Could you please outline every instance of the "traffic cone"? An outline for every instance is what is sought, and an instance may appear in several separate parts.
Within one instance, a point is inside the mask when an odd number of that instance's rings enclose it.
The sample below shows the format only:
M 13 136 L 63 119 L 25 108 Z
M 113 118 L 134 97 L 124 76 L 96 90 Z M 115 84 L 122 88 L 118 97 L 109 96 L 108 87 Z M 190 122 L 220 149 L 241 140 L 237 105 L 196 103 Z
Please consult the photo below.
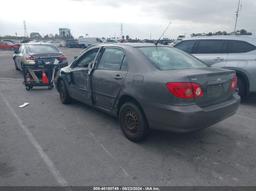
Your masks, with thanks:
M 48 84 L 49 82 L 49 81 L 45 72 L 43 70 L 42 75 L 42 80 L 43 84 Z

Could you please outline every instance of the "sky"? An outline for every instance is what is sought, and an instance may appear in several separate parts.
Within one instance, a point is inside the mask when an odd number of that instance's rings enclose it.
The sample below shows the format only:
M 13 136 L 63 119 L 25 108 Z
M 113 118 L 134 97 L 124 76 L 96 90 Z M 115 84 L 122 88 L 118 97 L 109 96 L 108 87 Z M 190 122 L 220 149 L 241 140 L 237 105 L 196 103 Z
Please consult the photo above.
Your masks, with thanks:
M 77 37 L 81 35 L 85 36 L 87 34 L 92 37 L 120 37 L 121 33 L 121 22 L 123 25 L 123 34 L 128 35 L 133 38 L 158 38 L 169 23 L 172 22 L 164 37 L 171 38 L 175 38 L 180 34 L 190 35 L 191 33 L 225 31 L 234 31 L 235 13 L 237 8 L 238 0 L 2 0 L 0 10 L 0 35 L 24 35 L 23 22 L 25 19 L 28 33 L 33 32 L 39 32 L 43 35 L 51 33 L 52 34 L 58 33 L 58 28 L 63 27 L 70 28 L 73 36 Z M 238 22 L 238 29 L 245 29 L 256 34 L 256 0 L 243 0 Z

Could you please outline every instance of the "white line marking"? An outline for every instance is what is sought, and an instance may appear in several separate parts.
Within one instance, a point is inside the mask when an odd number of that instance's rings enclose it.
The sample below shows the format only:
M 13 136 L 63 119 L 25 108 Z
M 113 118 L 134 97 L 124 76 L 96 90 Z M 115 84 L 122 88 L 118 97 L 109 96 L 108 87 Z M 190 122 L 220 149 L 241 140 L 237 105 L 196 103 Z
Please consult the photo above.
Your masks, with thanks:
M 11 106 L 7 99 L 4 96 L 0 90 L 0 95 L 8 108 L 13 115 L 16 119 L 19 125 L 26 135 L 33 146 L 34 146 L 38 153 L 45 163 L 49 170 L 53 175 L 56 180 L 59 184 L 61 186 L 68 186 L 68 185 L 67 181 L 63 178 L 58 169 L 57 169 L 52 161 L 44 151 L 33 135 L 29 130 L 23 123 L 22 121 Z
M 20 81 L 24 79 L 22 77 L 18 78 L 14 78 L 4 77 L 0 77 L 0 80 L 9 80 Z
M 90 135 L 99 146 L 100 144 L 100 146 L 113 161 L 115 161 L 115 158 L 109 150 L 108 152 L 108 149 L 101 143 L 100 142 L 95 136 L 94 133 L 93 133 L 89 130 L 88 130 Z M 121 166 L 119 166 L 119 167 L 124 174 L 125 176 L 130 177 L 130 176 L 126 170 Z
M 122 167 L 120 167 L 123 172 L 126 176 L 130 176 L 126 170 Z
M 235 115 L 241 118 L 248 119 L 249 120 L 256 121 L 256 119 L 249 117 L 238 114 Z

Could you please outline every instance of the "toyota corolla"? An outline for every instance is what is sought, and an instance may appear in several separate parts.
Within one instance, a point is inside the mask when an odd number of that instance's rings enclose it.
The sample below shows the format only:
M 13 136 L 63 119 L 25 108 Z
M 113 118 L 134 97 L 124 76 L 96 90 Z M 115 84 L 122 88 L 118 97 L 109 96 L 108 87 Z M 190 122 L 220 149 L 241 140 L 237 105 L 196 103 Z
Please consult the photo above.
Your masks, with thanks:
M 132 141 L 139 141 L 145 138 L 149 129 L 158 129 L 179 132 L 190 132 L 211 126 L 235 114 L 239 106 L 240 98 L 237 93 L 237 78 L 234 71 L 209 67 L 197 59 L 175 48 L 163 46 L 157 46 L 149 44 L 100 44 L 87 49 L 76 58 L 71 65 L 61 69 L 56 79 L 56 86 L 59 93 L 61 102 L 65 104 L 69 103 L 74 99 L 92 106 L 119 118 L 121 128 L 125 136 Z

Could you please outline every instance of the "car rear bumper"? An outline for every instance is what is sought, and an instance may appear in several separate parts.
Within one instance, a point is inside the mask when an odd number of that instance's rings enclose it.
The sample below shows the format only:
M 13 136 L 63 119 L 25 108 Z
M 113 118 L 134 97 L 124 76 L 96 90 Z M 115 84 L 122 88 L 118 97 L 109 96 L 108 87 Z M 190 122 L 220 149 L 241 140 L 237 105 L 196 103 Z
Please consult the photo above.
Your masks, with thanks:
M 147 108 L 145 112 L 149 123 L 150 128 L 155 129 L 167 130 L 177 132 L 189 132 L 194 131 L 208 127 L 217 123 L 233 115 L 237 110 L 239 106 L 240 102 L 240 98 L 238 95 L 234 95 L 232 99 L 222 103 L 203 108 L 196 105 L 184 106 L 153 106 Z

